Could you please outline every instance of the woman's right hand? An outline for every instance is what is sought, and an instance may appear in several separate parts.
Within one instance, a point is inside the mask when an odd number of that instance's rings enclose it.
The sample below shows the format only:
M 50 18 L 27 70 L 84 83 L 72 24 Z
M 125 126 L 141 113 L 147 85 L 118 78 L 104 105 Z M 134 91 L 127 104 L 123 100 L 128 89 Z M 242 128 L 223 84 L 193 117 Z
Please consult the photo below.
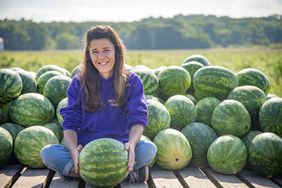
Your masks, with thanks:
M 82 149 L 83 148 L 81 144 L 79 144 L 76 148 L 71 151 L 71 154 L 74 165 L 74 173 L 77 174 L 79 173 L 79 155 Z

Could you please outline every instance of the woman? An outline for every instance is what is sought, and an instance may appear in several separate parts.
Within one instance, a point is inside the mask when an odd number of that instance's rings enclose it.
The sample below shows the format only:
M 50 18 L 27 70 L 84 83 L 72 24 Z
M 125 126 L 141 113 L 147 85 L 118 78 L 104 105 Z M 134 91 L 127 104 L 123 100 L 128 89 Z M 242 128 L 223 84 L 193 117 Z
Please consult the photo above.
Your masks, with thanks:
M 61 109 L 61 114 L 64 119 L 62 125 L 64 132 L 65 145 L 49 145 L 43 148 L 41 152 L 42 160 L 47 167 L 56 171 L 65 177 L 75 177 L 79 176 L 79 154 L 83 147 L 89 142 L 98 138 L 108 137 L 116 139 L 124 143 L 125 148 L 128 152 L 128 169 L 130 172 L 127 180 L 130 182 L 143 182 L 148 180 L 149 171 L 147 165 L 154 157 L 156 153 L 156 147 L 152 142 L 140 140 L 144 127 L 147 126 L 147 106 L 145 100 L 143 88 L 141 80 L 133 73 L 128 73 L 125 68 L 125 48 L 117 33 L 110 26 L 97 26 L 90 29 L 86 35 L 86 41 L 82 66 L 80 71 L 73 79 L 67 91 L 68 101 L 68 106 Z

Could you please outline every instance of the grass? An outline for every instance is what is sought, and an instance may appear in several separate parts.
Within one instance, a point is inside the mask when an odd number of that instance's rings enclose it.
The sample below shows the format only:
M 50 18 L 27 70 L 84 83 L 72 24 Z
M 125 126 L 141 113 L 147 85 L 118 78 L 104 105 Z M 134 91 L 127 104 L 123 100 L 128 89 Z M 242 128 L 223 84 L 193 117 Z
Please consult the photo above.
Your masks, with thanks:
M 134 66 L 137 65 L 145 65 L 151 68 L 156 68 L 160 66 L 181 65 L 184 59 L 189 56 L 195 54 L 200 54 L 208 58 L 212 65 L 216 65 L 225 67 L 235 72 L 237 72 L 245 68 L 252 67 L 260 70 L 266 74 L 270 80 L 271 86 L 270 92 L 281 97 L 282 95 L 282 48 L 280 47 L 275 48 L 257 47 L 251 48 L 233 48 L 221 49 L 195 50 L 160 50 L 148 51 L 144 50 L 140 51 L 130 50 L 127 53 L 126 60 L 127 64 Z M 53 64 L 58 65 L 67 69 L 70 71 L 81 62 L 82 51 L 78 50 L 73 50 L 71 51 L 28 51 L 18 52 L 6 51 L 0 53 L 0 68 L 19 67 L 23 68 L 26 70 L 35 72 L 42 66 L 46 64 Z

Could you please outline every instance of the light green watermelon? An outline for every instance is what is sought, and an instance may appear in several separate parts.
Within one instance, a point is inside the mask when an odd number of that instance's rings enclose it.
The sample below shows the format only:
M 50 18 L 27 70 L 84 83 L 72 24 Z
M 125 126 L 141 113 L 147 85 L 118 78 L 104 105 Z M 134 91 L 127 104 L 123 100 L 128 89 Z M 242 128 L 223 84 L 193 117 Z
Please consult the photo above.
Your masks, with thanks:
M 196 98 L 199 100 L 206 97 L 215 97 L 219 99 L 219 100 L 223 100 L 227 98 L 228 95 L 231 90 L 238 86 L 238 80 L 235 74 L 231 71 L 223 67 L 217 66 L 208 66 L 200 69 L 194 74 L 193 81 L 193 86 L 194 84 Z
M 259 88 L 267 94 L 269 92 L 270 88 L 270 83 L 268 78 L 264 73 L 259 70 L 252 68 L 247 68 L 238 72 L 236 75 L 239 81 L 239 84 L 240 86 L 245 85 L 250 85 L 255 86 Z
M 36 93 L 37 91 L 37 84 L 35 79 L 33 75 L 29 72 L 22 69 L 15 68 L 17 69 L 12 69 L 14 70 L 18 73 L 21 78 L 23 86 L 21 93 L 21 94 L 28 93 Z
M 147 99 L 148 111 L 148 125 L 144 130 L 144 135 L 152 139 L 162 130 L 163 130 L 169 127 L 170 126 L 171 118 L 169 113 L 165 106 L 159 102 L 153 99 L 149 99 L 148 101 Z
M 207 66 L 211 65 L 208 59 L 202 55 L 196 54 L 194 55 L 192 55 L 188 57 L 184 60 L 183 64 L 189 62 L 193 62 L 195 61 L 200 63 L 205 66 Z
M 159 75 L 158 76 L 159 84 L 161 92 L 164 96 L 169 97 L 179 94 L 181 95 L 185 94 L 189 87 L 190 87 L 191 81 L 191 77 L 188 71 L 187 72 L 184 68 L 175 66 L 170 66 L 159 72 Z
M 238 101 L 244 105 L 250 114 L 250 115 L 254 115 L 258 114 L 259 110 L 262 105 L 266 100 L 266 96 L 264 92 L 260 89 L 258 87 L 252 86 L 240 86 L 235 88 L 229 93 L 228 98 L 228 99 L 232 99 Z
M 133 70 L 132 71 L 137 74 L 142 81 L 144 89 L 144 93 L 147 95 L 152 95 L 156 96 L 158 94 L 159 90 L 159 82 L 157 77 L 153 72 L 151 69 L 147 68 L 136 68 Z
M 197 122 L 193 122 L 185 126 L 181 131 L 187 139 L 192 149 L 192 153 L 193 153 L 192 157 L 192 161 L 191 161 L 195 166 L 202 167 L 206 166 L 207 162 L 207 153 L 208 149 L 212 143 L 217 137 L 217 135 L 215 131 L 209 126 L 205 124 Z
M 251 124 L 251 119 L 249 114 L 245 107 L 239 102 L 234 100 L 225 100 L 216 106 L 212 115 L 211 124 L 214 130 L 220 135 L 230 134 L 236 136 L 240 137 L 244 135 L 250 130 Z
M 6 164 L 8 161 L 12 153 L 13 147 L 13 141 L 12 137 L 9 132 L 5 129 L 1 127 L 0 128 L 0 160 L 0 167 Z
M 245 145 L 241 139 L 235 136 L 231 135 L 224 135 L 219 137 L 210 145 L 210 146 L 207 153 L 207 158 L 209 166 L 215 171 L 220 173 L 227 174 L 236 174 L 243 169 L 247 161 L 247 149 Z
M 28 93 L 20 96 L 15 100 L 14 100 L 9 109 L 9 115 L 12 121 L 25 127 L 28 127 L 34 125 L 41 125 L 51 121 L 53 119 L 54 115 L 54 108 L 50 101 L 47 98 L 40 94 L 34 93 Z
M 192 156 L 192 150 L 189 143 L 186 138 L 180 131 L 173 129 L 167 129 L 163 130 L 157 134 L 153 141 L 157 147 L 157 152 L 156 163 L 162 168 L 166 170 L 178 170 L 183 168 L 187 166 L 191 160 Z
M 252 141 L 249 148 L 249 159 L 253 170 L 269 178 L 276 177 L 281 177 L 282 175 L 282 138 L 277 135 L 272 133 L 266 132 L 267 133 L 262 133 L 257 135 Z
M 59 102 L 66 97 L 67 97 L 66 94 L 68 87 L 71 81 L 71 78 L 61 75 L 63 76 L 55 76 L 48 80 L 43 90 L 43 95 L 49 99 L 54 106 L 56 108 Z
M 167 68 L 165 67 L 167 66 L 161 66 L 155 69 L 153 69 L 154 74 L 157 76 L 158 76 L 161 71 Z
M 195 121 L 200 122 L 209 125 L 211 125 L 211 120 L 213 112 L 215 108 L 221 101 L 218 99 L 214 97 L 208 97 L 201 99 L 196 105 L 197 115 L 198 113 L 197 120 Z
M 54 133 L 60 143 L 62 141 L 64 134 L 63 136 L 63 131 L 62 127 L 60 127 L 55 123 L 47 123 L 43 125 L 45 127 L 49 129 Z
M 63 73 L 56 71 L 48 71 L 44 73 L 38 78 L 37 83 L 37 88 L 39 93 L 43 94 L 43 91 L 45 86 L 49 79 L 55 76 L 59 76 L 64 74 Z
M 115 186 L 121 182 L 127 177 L 128 173 L 127 165 L 128 155 L 127 151 L 124 148 L 124 144 L 116 140 L 109 138 L 100 138 L 102 139 L 97 139 L 87 144 L 81 151 L 79 159 L 80 175 L 84 181 L 89 183 L 95 186 Z
M 190 123 L 195 121 L 197 117 L 197 113 L 196 108 L 194 104 L 191 100 L 186 97 L 182 95 L 175 95 L 171 97 L 165 102 L 165 106 L 169 112 L 171 119 L 170 127 L 175 129 L 180 130 L 186 125 Z
M 3 123 L 5 124 L 1 124 L 0 127 L 4 128 L 5 129 L 9 132 L 13 139 L 14 142 L 16 138 L 19 132 L 20 132 L 25 129 L 24 128 L 24 127 L 18 124 L 12 123 Z
M 68 98 L 67 97 L 63 99 L 59 102 L 59 103 L 56 110 L 56 115 L 58 119 L 59 124 L 62 125 L 63 118 L 60 113 L 61 108 L 67 107 L 68 105 Z
M 47 128 L 42 126 L 33 126 L 25 129 L 19 133 L 15 141 L 14 150 L 14 152 L 16 156 L 20 163 L 27 166 L 31 168 L 43 168 L 44 166 L 41 156 L 41 149 L 47 145 L 50 144 L 59 144 L 59 142 L 57 138 L 53 132 Z
M 0 69 L 0 104 L 6 103 L 12 100 L 20 95 L 23 87 L 23 84 L 20 76 L 15 71 L 8 69 Z
M 260 109 L 259 114 L 259 125 L 261 130 L 265 132 L 271 132 L 277 134 L 278 134 L 277 130 L 280 125 L 281 127 L 282 123 L 282 98 L 272 98 L 274 99 L 270 99 L 265 102 Z
M 52 70 L 60 72 L 67 76 L 70 76 L 69 70 L 68 72 L 65 68 L 60 67 L 56 65 L 46 65 L 42 66 L 36 73 L 35 78 L 37 81 L 39 77 L 46 72 L 50 71 L 54 71 Z

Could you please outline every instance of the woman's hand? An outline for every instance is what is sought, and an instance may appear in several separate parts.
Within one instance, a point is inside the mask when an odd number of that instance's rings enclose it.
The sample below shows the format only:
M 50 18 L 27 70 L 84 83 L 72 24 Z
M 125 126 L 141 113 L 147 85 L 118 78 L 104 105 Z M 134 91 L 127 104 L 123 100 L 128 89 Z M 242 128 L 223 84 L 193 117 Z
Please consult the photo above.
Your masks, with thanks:
M 76 148 L 71 151 L 71 155 L 74 165 L 74 173 L 77 174 L 79 173 L 79 155 L 83 147 L 81 147 L 83 146 L 79 144 L 77 147 L 78 148 Z
M 129 142 L 126 142 L 124 146 L 125 148 L 128 152 L 128 170 L 131 171 L 133 170 L 133 167 L 135 163 L 135 145 Z

